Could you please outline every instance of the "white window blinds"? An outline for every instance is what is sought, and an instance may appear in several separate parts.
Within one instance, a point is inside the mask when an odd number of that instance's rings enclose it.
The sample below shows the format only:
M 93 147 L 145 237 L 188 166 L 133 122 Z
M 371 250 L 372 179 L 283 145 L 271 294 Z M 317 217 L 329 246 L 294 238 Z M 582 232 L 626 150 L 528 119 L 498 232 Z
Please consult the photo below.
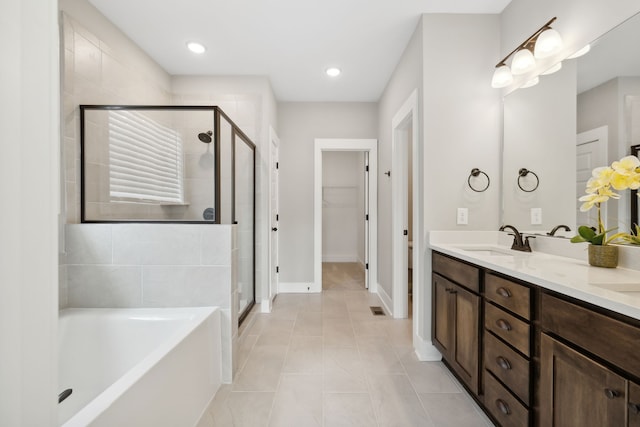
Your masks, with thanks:
M 109 114 L 109 182 L 111 199 L 126 199 L 140 201 L 152 201 L 170 203 L 183 203 L 183 178 L 182 141 L 178 132 L 160 124 L 136 111 L 112 110 Z

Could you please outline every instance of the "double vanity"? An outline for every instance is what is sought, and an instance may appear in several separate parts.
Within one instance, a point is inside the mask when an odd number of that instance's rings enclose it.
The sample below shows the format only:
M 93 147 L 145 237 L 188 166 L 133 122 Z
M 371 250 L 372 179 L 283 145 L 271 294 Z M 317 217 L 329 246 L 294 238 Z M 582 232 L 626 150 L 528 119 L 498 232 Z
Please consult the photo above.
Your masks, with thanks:
M 429 237 L 432 260 L 433 341 L 447 366 L 459 379 L 497 425 L 505 426 L 599 426 L 640 426 L 640 271 L 622 267 L 611 269 L 592 267 L 586 262 L 586 245 L 569 243 L 567 239 L 557 239 L 539 236 L 532 244 L 533 252 L 511 251 L 511 237 L 499 232 L 432 232 Z M 632 247 L 622 262 L 631 265 L 636 262 Z

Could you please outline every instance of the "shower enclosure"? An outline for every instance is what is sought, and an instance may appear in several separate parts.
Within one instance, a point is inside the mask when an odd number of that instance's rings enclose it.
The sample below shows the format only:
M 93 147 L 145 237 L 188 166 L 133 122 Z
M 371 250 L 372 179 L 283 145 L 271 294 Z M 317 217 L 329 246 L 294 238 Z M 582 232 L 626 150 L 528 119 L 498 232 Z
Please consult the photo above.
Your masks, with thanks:
M 255 145 L 221 109 L 215 106 L 155 106 L 81 105 L 81 219 L 82 223 L 127 222 L 236 224 L 238 256 L 237 260 L 238 296 L 237 311 L 242 322 L 255 302 Z

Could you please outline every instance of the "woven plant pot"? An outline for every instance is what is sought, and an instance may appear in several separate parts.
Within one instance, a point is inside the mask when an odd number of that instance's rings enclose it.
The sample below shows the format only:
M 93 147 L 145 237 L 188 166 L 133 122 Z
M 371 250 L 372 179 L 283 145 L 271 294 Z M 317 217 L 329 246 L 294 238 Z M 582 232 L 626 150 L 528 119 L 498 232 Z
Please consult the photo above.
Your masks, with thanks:
M 596 245 L 590 244 L 588 247 L 588 257 L 590 265 L 598 267 L 613 268 L 617 267 L 618 263 L 618 247 L 610 245 Z

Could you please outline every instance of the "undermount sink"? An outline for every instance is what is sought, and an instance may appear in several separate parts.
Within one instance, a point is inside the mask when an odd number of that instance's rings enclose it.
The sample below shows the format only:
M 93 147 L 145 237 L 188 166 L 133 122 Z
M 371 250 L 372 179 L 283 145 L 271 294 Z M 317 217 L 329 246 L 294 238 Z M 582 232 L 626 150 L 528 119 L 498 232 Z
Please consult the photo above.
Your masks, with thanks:
M 474 246 L 458 245 L 455 247 L 464 251 L 471 252 L 475 255 L 483 256 L 500 257 L 510 257 L 514 255 L 512 251 L 505 249 L 484 246 Z

